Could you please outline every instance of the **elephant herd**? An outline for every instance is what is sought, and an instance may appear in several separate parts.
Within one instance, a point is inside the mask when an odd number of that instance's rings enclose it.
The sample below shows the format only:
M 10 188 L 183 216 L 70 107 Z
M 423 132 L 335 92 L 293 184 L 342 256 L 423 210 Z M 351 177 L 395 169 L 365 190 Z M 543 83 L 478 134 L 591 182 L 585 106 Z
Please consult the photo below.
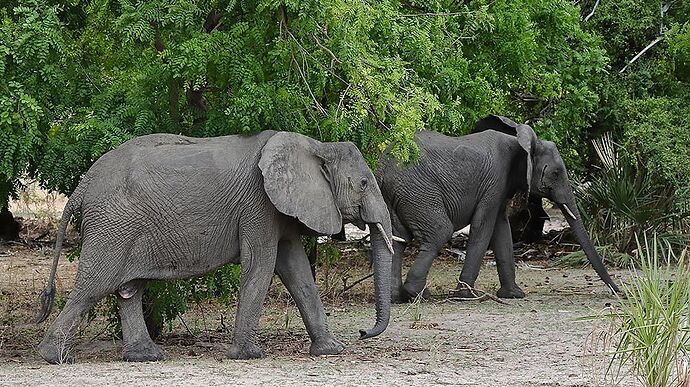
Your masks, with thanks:
M 457 291 L 469 291 L 459 285 L 473 286 L 487 248 L 494 249 L 500 282 L 499 297 L 520 298 L 525 296 L 516 283 L 511 231 L 505 212 L 507 200 L 520 190 L 551 199 L 561 209 L 596 272 L 613 291 L 618 291 L 587 235 L 578 211 L 564 164 L 553 142 L 538 139 L 531 127 L 494 115 L 480 121 L 471 135 L 452 137 L 420 130 L 414 138 L 420 150 L 419 159 L 406 168 L 384 153 L 373 175 L 357 146 L 349 142 L 323 143 L 296 133 L 267 131 L 251 136 L 195 138 L 169 134 L 155 134 L 135 138 L 100 157 L 84 175 L 67 203 L 60 222 L 50 276 L 42 295 L 38 323 L 48 318 L 55 295 L 55 275 L 67 225 L 74 214 L 81 213 L 82 246 L 75 285 L 65 305 L 38 346 L 38 353 L 49 363 L 73 362 L 69 346 L 83 317 L 93 305 L 108 294 L 116 294 L 122 327 L 124 361 L 151 361 L 164 359 L 164 352 L 152 341 L 143 319 L 142 297 L 147 281 L 197 276 L 233 262 L 241 265 L 239 300 L 229 357 L 237 360 L 262 357 L 255 333 L 271 277 L 276 273 L 295 301 L 311 340 L 310 355 L 339 354 L 345 346 L 329 332 L 324 310 L 300 236 L 336 234 L 346 222 L 371 231 L 371 253 L 374 271 L 376 318 L 373 328 L 360 330 L 361 339 L 380 335 L 388 325 L 392 302 L 407 302 L 425 289 L 430 264 L 455 230 L 471 225 L 466 257 Z M 419 252 L 403 284 L 402 276 L 402 254 L 408 242 L 418 240 Z

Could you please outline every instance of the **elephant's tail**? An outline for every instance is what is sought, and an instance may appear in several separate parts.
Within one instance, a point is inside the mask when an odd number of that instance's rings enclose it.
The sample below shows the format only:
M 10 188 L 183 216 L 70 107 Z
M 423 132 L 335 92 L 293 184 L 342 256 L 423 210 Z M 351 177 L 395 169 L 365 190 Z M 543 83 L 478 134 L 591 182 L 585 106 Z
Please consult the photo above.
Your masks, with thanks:
M 66 231 L 67 226 L 73 214 L 81 209 L 83 194 L 86 185 L 84 179 L 77 187 L 67 202 L 63 211 L 57 233 L 56 242 L 54 250 L 52 266 L 47 285 L 40 295 L 41 304 L 41 308 L 36 318 L 35 322 L 40 323 L 44 321 L 51 312 L 56 292 L 55 281 L 56 273 L 60 254 Z

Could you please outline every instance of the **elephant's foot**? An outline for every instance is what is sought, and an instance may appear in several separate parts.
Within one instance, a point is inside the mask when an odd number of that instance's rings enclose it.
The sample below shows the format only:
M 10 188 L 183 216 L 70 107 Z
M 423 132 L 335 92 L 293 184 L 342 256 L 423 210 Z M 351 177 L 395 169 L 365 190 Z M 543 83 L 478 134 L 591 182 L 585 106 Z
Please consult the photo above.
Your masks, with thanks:
M 346 347 L 342 342 L 331 336 L 330 337 L 312 342 L 309 353 L 313 356 L 328 355 L 335 355 L 341 353 Z
M 139 362 L 160 361 L 165 359 L 165 354 L 161 347 L 150 341 L 146 342 L 142 342 L 131 345 L 126 345 L 123 349 L 123 360 L 129 362 Z
M 425 287 L 420 290 L 418 290 L 409 285 L 405 285 L 400 295 L 401 302 L 413 302 L 419 298 L 424 301 L 430 299 L 432 295 L 428 288 Z
M 263 357 L 263 351 L 255 344 L 251 342 L 248 342 L 241 345 L 234 342 L 231 346 L 228 351 L 228 357 L 232 359 L 240 360 L 247 359 L 255 359 Z
M 513 285 L 509 287 L 504 287 L 502 286 L 496 293 L 499 298 L 522 298 L 526 297 L 524 292 L 521 288 L 516 285 Z
M 74 363 L 75 359 L 69 352 L 65 344 L 57 345 L 51 343 L 44 340 L 38 347 L 37 349 L 41 357 L 46 361 L 51 364 L 70 364 Z

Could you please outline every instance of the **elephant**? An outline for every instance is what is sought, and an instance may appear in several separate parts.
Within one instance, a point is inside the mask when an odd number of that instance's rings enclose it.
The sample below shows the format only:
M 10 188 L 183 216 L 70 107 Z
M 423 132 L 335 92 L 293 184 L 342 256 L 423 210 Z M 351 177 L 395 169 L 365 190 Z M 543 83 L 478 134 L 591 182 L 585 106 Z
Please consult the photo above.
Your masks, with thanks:
M 392 249 L 390 217 L 374 176 L 357 147 L 351 142 L 323 143 L 297 133 L 264 131 L 252 136 L 237 135 L 208 138 L 194 138 L 170 134 L 145 135 L 130 140 L 99 158 L 83 176 L 67 203 L 60 222 L 48 284 L 41 294 L 42 306 L 36 322 L 43 322 L 50 312 L 55 294 L 55 275 L 66 227 L 72 215 L 81 211 L 82 244 L 75 284 L 66 305 L 49 328 L 38 348 L 39 354 L 50 363 L 74 362 L 74 358 L 69 352 L 71 340 L 85 313 L 99 300 L 109 294 L 115 294 L 122 323 L 124 361 L 153 361 L 165 359 L 164 353 L 152 340 L 146 328 L 142 311 L 142 296 L 147 281 L 186 278 L 203 274 L 231 262 L 241 265 L 239 298 L 232 341 L 227 355 L 234 359 L 260 358 L 263 354 L 255 334 L 263 303 L 274 272 L 278 275 L 297 305 L 311 340 L 310 355 L 338 354 L 345 346 L 329 332 L 325 314 L 301 240 L 300 235 L 327 235 L 339 232 L 343 223 L 352 223 L 362 228 L 369 224 L 372 236 L 371 253 L 375 277 L 376 322 L 372 329 L 359 331 L 362 339 L 377 336 L 387 328 L 390 316 L 390 277 Z
M 592 265 L 602 280 L 615 292 L 620 291 L 609 275 L 586 232 L 578 210 L 565 165 L 554 143 L 539 139 L 531 127 L 501 116 L 491 115 L 479 121 L 475 133 L 458 137 L 452 137 L 431 131 L 420 131 L 415 134 L 415 141 L 419 148 L 419 159 L 407 167 L 401 165 L 386 152 L 379 160 L 375 174 L 391 217 L 394 249 L 391 283 L 392 302 L 404 302 L 414 298 L 426 289 L 427 276 L 433 260 L 441 248 L 451 237 L 454 231 L 471 225 L 466 257 L 456 291 L 463 297 L 471 297 L 471 289 L 474 285 L 487 249 L 491 247 L 495 254 L 500 283 L 497 296 L 503 298 L 523 298 L 525 292 L 515 283 L 515 267 L 510 226 L 506 213 L 506 203 L 516 192 L 521 191 L 550 199 L 561 209 Z M 419 251 L 403 285 L 402 278 L 402 256 L 407 244 L 415 238 L 420 244 Z

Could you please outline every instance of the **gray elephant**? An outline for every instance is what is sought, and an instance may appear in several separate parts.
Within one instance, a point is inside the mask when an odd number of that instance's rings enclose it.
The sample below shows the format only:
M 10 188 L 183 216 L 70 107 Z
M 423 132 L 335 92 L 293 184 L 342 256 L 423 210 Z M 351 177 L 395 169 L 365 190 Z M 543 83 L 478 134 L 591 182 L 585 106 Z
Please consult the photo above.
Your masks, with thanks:
M 83 177 L 67 204 L 60 223 L 52 269 L 47 286 L 41 296 L 42 306 L 37 322 L 45 320 L 51 309 L 55 292 L 55 274 L 66 225 L 74 212 L 82 212 L 82 246 L 75 286 L 64 308 L 48 330 L 37 351 L 49 363 L 71 362 L 70 343 L 85 313 L 99 300 L 109 294 L 116 294 L 122 325 L 124 361 L 148 361 L 164 359 L 163 351 L 151 340 L 146 328 L 142 311 L 142 293 L 147 280 L 182 278 L 200 275 L 231 262 L 241 264 L 240 293 L 233 338 L 228 355 L 235 360 L 262 357 L 255 333 L 264 299 L 275 270 L 296 302 L 311 340 L 310 355 L 339 354 L 345 346 L 328 331 L 325 313 L 300 238 L 301 234 L 319 235 L 339 233 L 343 223 L 353 223 L 363 228 L 367 223 L 372 231 L 372 254 L 375 276 L 376 322 L 372 329 L 360 332 L 362 338 L 377 336 L 386 329 L 390 314 L 391 227 L 389 214 L 374 177 L 356 146 L 351 143 L 322 143 L 296 133 L 266 131 L 253 136 L 229 136 L 213 138 L 195 138 L 166 134 L 147 135 L 130 140 L 99 158 Z
M 425 289 L 429 268 L 440 249 L 451 237 L 454 231 L 471 224 L 466 258 L 457 291 L 468 297 L 468 291 L 462 282 L 473 287 L 488 247 L 494 249 L 501 288 L 496 293 L 501 298 L 523 298 L 525 293 L 516 285 L 512 237 L 506 213 L 506 202 L 518 191 L 524 191 L 553 200 L 562 211 L 594 268 L 602 280 L 615 292 L 620 291 L 610 277 L 587 235 L 579 213 L 563 161 L 554 143 L 538 139 L 530 126 L 518 124 L 507 118 L 493 115 L 478 122 L 476 133 L 459 137 L 449 137 L 436 132 L 422 131 L 416 134 L 415 140 L 420 150 L 419 160 L 406 168 L 385 155 L 380 159 L 376 174 L 381 190 L 390 211 L 394 237 L 394 247 L 391 292 L 394 301 L 403 302 L 415 297 Z M 403 285 L 401 271 L 403 250 L 411 239 L 417 239 L 420 244 L 419 251 Z

